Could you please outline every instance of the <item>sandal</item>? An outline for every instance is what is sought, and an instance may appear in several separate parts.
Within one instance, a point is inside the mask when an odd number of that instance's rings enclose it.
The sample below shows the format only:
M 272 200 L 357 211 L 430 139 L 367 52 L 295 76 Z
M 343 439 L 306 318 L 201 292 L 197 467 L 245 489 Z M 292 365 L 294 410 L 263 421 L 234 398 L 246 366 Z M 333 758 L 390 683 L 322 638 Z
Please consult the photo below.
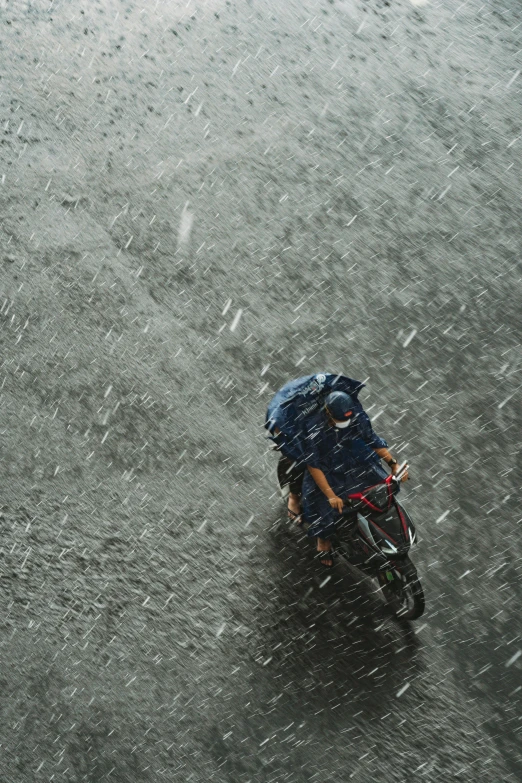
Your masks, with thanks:
M 331 548 L 330 550 L 326 550 L 316 551 L 316 555 L 315 557 L 319 562 L 320 565 L 324 568 L 331 569 L 334 565 L 334 552 Z M 329 562 L 322 562 L 325 560 Z
M 299 526 L 303 524 L 303 517 L 301 512 L 295 512 L 289 509 L 287 509 L 287 515 L 289 520 L 295 521 L 295 523 Z

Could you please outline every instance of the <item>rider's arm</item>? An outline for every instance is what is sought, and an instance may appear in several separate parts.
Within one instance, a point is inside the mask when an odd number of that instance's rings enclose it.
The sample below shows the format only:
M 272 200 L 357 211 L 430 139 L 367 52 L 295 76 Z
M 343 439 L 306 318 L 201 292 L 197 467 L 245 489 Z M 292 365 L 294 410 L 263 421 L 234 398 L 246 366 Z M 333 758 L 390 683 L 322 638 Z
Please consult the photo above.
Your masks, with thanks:
M 392 455 L 388 449 L 384 447 L 379 448 L 374 448 L 375 453 L 379 456 L 379 458 L 383 460 L 387 463 L 391 463 L 394 459 Z
M 357 415 L 356 423 L 361 437 L 368 446 L 373 449 L 375 453 L 389 465 L 391 472 L 395 475 L 398 471 L 400 466 L 388 449 L 388 443 L 374 432 L 368 415 L 363 411 Z M 409 478 L 407 470 L 402 477 L 403 482 Z
M 314 468 L 309 465 L 307 467 L 319 489 L 325 494 L 328 499 L 332 498 L 336 496 L 329 484 L 323 471 L 318 468 Z
M 343 500 L 337 496 L 331 488 L 325 475 L 321 469 L 307 465 L 308 469 L 319 489 L 324 493 L 332 507 L 340 513 L 342 512 L 343 504 Z
M 367 445 L 378 453 L 379 450 L 387 450 L 388 445 L 386 441 L 375 433 L 373 429 L 369 418 L 365 411 L 359 411 L 356 416 L 354 424 L 357 430 L 357 433 Z
M 387 448 L 374 448 L 375 453 L 383 460 L 389 465 L 391 471 L 394 475 L 398 472 L 400 465 Z M 402 478 L 403 481 L 407 480 L 409 476 L 406 470 Z

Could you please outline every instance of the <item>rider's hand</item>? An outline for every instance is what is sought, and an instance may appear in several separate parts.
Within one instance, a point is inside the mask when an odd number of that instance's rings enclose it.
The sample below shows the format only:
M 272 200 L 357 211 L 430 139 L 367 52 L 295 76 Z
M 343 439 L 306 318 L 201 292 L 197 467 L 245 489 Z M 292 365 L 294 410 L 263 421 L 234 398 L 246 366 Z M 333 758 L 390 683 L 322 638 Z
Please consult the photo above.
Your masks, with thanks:
M 400 465 L 396 464 L 391 467 L 391 471 L 393 475 L 397 475 L 398 471 L 399 473 Z M 401 482 L 403 482 L 409 479 L 409 475 L 407 470 L 405 470 L 402 475 L 401 478 Z
M 342 498 L 335 496 L 328 498 L 329 503 L 331 507 L 335 509 L 338 513 L 342 513 L 343 507 L 343 502 Z

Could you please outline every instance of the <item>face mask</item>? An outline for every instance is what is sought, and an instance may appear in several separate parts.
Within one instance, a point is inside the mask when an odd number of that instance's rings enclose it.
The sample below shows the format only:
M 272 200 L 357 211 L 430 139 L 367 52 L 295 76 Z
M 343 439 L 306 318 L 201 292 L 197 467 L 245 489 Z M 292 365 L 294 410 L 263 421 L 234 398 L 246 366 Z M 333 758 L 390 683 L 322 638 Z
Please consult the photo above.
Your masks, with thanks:
M 349 420 L 341 422 L 339 421 L 335 421 L 334 423 L 336 428 L 343 429 L 347 428 L 351 423 L 351 419 L 347 419 Z

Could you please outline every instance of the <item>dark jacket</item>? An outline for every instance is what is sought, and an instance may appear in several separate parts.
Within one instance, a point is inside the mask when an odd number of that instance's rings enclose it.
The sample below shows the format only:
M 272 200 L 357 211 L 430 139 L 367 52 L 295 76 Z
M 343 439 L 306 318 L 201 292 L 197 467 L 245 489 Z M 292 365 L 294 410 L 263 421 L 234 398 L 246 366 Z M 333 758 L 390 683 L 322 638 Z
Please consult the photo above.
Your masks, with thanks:
M 319 373 L 314 375 L 305 376 L 289 382 L 278 391 L 269 404 L 265 424 L 271 438 L 283 454 L 298 463 L 307 464 L 311 444 L 310 431 L 318 423 L 317 414 L 321 413 L 325 397 L 332 391 L 342 391 L 351 395 L 355 403 L 355 423 L 348 428 L 354 436 L 356 426 L 359 438 L 373 448 L 386 447 L 387 443 L 373 432 L 370 421 L 358 399 L 358 394 L 365 384 L 344 376 L 327 373 Z M 276 435 L 275 429 L 281 431 Z

